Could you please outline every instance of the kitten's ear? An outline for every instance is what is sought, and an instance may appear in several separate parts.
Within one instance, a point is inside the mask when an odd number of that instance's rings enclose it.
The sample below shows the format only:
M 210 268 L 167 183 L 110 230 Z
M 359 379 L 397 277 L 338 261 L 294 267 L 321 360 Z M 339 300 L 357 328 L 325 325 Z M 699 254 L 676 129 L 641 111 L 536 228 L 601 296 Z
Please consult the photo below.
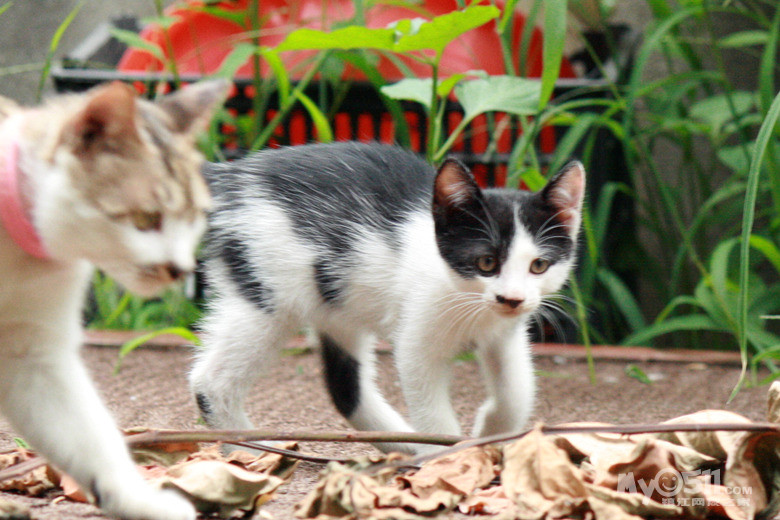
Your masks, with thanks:
M 131 139 L 139 139 L 136 124 L 136 93 L 130 86 L 115 80 L 109 84 L 95 88 L 87 94 L 86 105 L 74 118 L 72 124 L 68 127 L 69 135 L 77 150 L 88 151 L 97 143 L 107 140 L 120 138 L 124 140 Z
M 573 161 L 565 166 L 557 175 L 550 180 L 541 193 L 544 201 L 552 206 L 557 211 L 557 218 L 560 222 L 568 227 L 571 235 L 575 235 L 579 230 L 581 219 L 581 213 L 585 190 L 585 172 L 584 167 L 579 161 Z
M 434 212 L 438 214 L 446 214 L 461 209 L 466 208 L 481 198 L 481 191 L 469 169 L 461 162 L 453 158 L 448 158 L 440 165 L 434 184 L 434 197 L 433 204 Z
M 184 134 L 195 135 L 207 129 L 209 123 L 216 109 L 223 104 L 229 92 L 231 85 L 230 81 L 221 79 L 204 81 L 189 85 L 171 94 L 165 96 L 157 100 L 156 104 L 171 117 L 175 131 Z

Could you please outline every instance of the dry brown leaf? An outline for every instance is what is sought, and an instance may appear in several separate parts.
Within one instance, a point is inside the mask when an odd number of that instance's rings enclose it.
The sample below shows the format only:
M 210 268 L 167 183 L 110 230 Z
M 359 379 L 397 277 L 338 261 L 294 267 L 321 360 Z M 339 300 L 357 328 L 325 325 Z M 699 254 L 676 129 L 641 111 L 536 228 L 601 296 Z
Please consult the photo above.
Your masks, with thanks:
M 503 486 L 499 485 L 484 489 L 480 489 L 476 491 L 468 496 L 458 504 L 458 510 L 464 514 L 469 514 L 498 515 L 503 513 L 505 516 L 515 518 L 516 514 L 514 502 L 506 496 Z
M 768 394 L 768 401 L 767 420 L 772 423 L 780 423 L 780 381 L 774 381 L 770 387 Z
M 696 432 L 673 432 L 656 434 L 657 438 L 686 447 L 724 462 L 728 453 L 728 449 L 743 432 L 714 431 L 700 431 Z M 721 410 L 703 410 L 694 413 L 685 415 L 664 422 L 661 424 L 707 424 L 724 423 L 751 424 L 750 420 L 743 416 L 732 412 Z
M 12 491 L 21 493 L 32 496 L 39 496 L 45 492 L 56 487 L 58 479 L 56 473 L 48 466 L 44 465 L 30 471 L 19 477 L 0 481 L 0 491 Z M 24 448 L 19 447 L 15 451 L 8 453 L 0 454 L 0 469 L 4 469 L 22 463 L 35 457 L 34 453 Z
M 227 456 L 226 461 L 230 463 L 236 464 L 250 471 L 272 475 L 276 476 L 285 480 L 290 478 L 300 461 L 276 453 L 266 452 L 259 455 L 254 454 L 241 450 L 235 450 Z M 298 451 L 299 447 L 297 442 L 288 442 L 278 445 L 278 447 L 289 451 Z
M 499 462 L 500 452 L 494 448 L 471 447 L 427 462 L 418 471 L 399 477 L 402 482 L 408 486 L 413 494 L 421 498 L 427 498 L 434 492 L 442 490 L 461 495 L 468 495 L 475 491 L 488 485 L 496 476 L 495 465 Z
M 557 518 L 573 515 L 585 506 L 587 492 L 581 471 L 568 459 L 568 454 L 544 435 L 539 425 L 527 435 L 504 448 L 504 468 L 501 474 L 501 480 L 507 496 L 517 504 L 519 517 L 526 519 Z
M 742 495 L 736 496 L 728 492 L 726 486 L 714 485 L 703 486 L 703 492 L 706 499 L 707 506 L 710 511 L 718 515 L 726 517 L 732 520 L 748 520 L 746 513 L 739 505 L 738 501 L 742 499 Z
M 220 461 L 210 460 L 195 460 L 182 463 L 169 469 L 166 476 L 157 482 L 161 487 L 172 488 L 184 493 L 195 505 L 198 510 L 204 513 L 218 513 L 222 516 L 226 516 L 237 509 L 254 511 L 258 497 L 270 495 L 283 483 L 283 479 L 273 476 L 250 472 L 235 465 Z
M 683 516 L 683 508 L 675 504 L 666 504 L 654 501 L 639 493 L 629 493 L 616 491 L 608 488 L 591 484 L 586 484 L 590 495 L 589 502 L 598 519 L 612 520 L 613 516 L 599 516 L 599 512 L 606 515 L 609 508 L 603 507 L 604 503 L 611 504 L 620 508 L 629 518 L 634 519 L 638 517 L 663 518 L 678 518 Z

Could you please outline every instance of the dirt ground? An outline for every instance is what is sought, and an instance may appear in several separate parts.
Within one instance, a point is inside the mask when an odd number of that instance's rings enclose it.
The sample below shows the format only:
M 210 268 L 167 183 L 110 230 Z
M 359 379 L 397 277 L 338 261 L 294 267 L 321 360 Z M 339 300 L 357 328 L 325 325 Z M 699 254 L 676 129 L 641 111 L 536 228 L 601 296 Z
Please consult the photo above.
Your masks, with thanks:
M 734 356 L 703 352 L 672 356 L 676 361 L 630 361 L 625 357 L 660 358 L 664 354 L 608 349 L 600 350 L 596 365 L 598 384 L 589 384 L 586 365 L 578 348 L 539 347 L 536 367 L 539 373 L 538 405 L 535 420 L 551 424 L 578 421 L 598 421 L 622 424 L 656 422 L 706 408 L 726 409 L 743 414 L 753 420 L 764 420 L 767 387 L 747 388 L 730 404 L 725 404 L 740 372 Z M 111 375 L 118 349 L 104 346 L 86 346 L 84 357 L 106 402 L 122 427 L 140 426 L 181 429 L 202 428 L 196 425 L 197 411 L 185 381 L 191 351 L 181 347 L 151 347 L 139 349 L 127 358 L 119 375 Z M 323 387 L 318 352 L 309 352 L 284 355 L 270 375 L 259 382 L 250 400 L 250 412 L 257 425 L 283 431 L 348 429 L 347 423 L 335 411 Z M 293 519 L 294 507 L 315 483 L 321 465 L 303 462 L 296 471 L 293 480 L 281 488 L 275 499 L 264 506 L 263 518 Z M 474 361 L 461 361 L 455 366 L 454 400 L 464 425 L 470 425 L 475 410 L 484 395 Z M 30 504 L 34 519 L 90 519 L 107 518 L 92 506 L 65 501 L 53 504 L 50 499 L 33 499 L 1 494 L 0 496 Z M 303 450 L 326 455 L 351 456 L 372 452 L 370 445 L 306 443 Z M 380 381 L 391 402 L 401 407 L 398 385 L 393 373 L 391 354 L 383 353 L 380 357 Z M 627 375 L 626 368 L 631 363 L 639 367 L 655 382 L 646 385 Z M 13 432 L 0 417 L 0 449 L 12 447 Z

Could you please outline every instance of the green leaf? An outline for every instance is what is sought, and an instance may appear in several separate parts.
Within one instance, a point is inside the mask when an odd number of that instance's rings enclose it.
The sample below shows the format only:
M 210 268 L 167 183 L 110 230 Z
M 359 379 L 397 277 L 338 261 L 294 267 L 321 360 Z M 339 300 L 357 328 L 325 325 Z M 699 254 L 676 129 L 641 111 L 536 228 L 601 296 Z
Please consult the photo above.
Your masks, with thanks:
M 428 78 L 423 79 L 417 78 L 407 78 L 390 85 L 382 86 L 380 90 L 383 94 L 392 99 L 413 101 L 422 104 L 429 111 L 431 107 L 431 93 L 433 86 L 432 79 Z
M 173 24 L 177 23 L 180 19 L 179 17 L 163 15 L 157 16 L 147 17 L 141 18 L 142 25 L 147 25 L 154 24 L 159 26 L 164 29 L 169 29 Z
M 501 13 L 497 6 L 473 5 L 463 10 L 455 11 L 438 16 L 427 22 L 417 24 L 411 23 L 406 34 L 401 35 L 397 40 L 393 50 L 397 52 L 410 52 L 431 49 L 440 55 L 446 46 L 462 34 L 478 27 L 498 17 Z
M 747 30 L 745 31 L 740 31 L 729 34 L 719 40 L 718 46 L 725 48 L 738 48 L 759 45 L 765 45 L 768 41 L 769 35 L 767 31 L 759 30 Z
M 255 45 L 247 43 L 240 43 L 235 45 L 228 55 L 224 58 L 218 69 L 214 74 L 215 78 L 233 79 L 237 72 L 247 61 L 252 56 L 258 51 Z
M 624 282 L 613 272 L 604 268 L 599 268 L 597 272 L 597 277 L 601 283 L 607 290 L 611 298 L 633 331 L 638 332 L 647 326 L 640 308 L 634 296 Z
M 57 28 L 50 42 L 42 71 L 40 75 L 36 96 L 36 100 L 40 101 L 43 93 L 43 89 L 50 70 L 52 61 L 64 34 L 84 5 L 85 0 L 80 0 L 68 14 Z
M 7 3 L 0 6 L 0 15 L 1 15 L 10 8 L 13 4 L 13 2 L 7 2 Z
M 628 376 L 633 378 L 644 384 L 652 384 L 652 381 L 642 369 L 638 365 L 630 364 L 625 367 L 625 371 Z
M 622 344 L 629 345 L 643 345 L 647 344 L 656 337 L 673 332 L 686 331 L 727 331 L 723 325 L 715 322 L 708 315 L 698 314 L 692 314 L 683 316 L 673 317 L 661 322 L 655 323 L 624 339 Z
M 747 343 L 748 339 L 747 334 L 749 299 L 750 251 L 750 239 L 755 218 L 755 209 L 758 191 L 759 177 L 764 156 L 780 115 L 780 93 L 774 99 L 769 109 L 765 120 L 759 130 L 752 156 L 750 168 L 748 173 L 746 193 L 743 212 L 742 229 L 740 249 L 740 271 L 739 284 L 740 290 L 738 304 L 739 342 L 742 359 L 742 370 L 741 375 L 730 396 L 730 400 L 734 398 L 744 383 L 747 369 Z
M 510 76 L 500 75 L 460 82 L 454 89 L 457 98 L 464 110 L 464 120 L 470 120 L 479 115 L 487 112 L 496 111 L 504 112 L 516 115 L 535 115 L 537 111 L 541 89 L 541 84 L 538 80 L 534 80 Z
M 555 84 L 559 76 L 566 37 L 567 0 L 546 0 L 544 4 L 544 24 L 543 57 L 542 86 L 540 96 L 538 100 L 538 107 L 540 111 L 545 107 L 552 96 Z
M 142 38 L 138 33 L 131 31 L 112 27 L 110 30 L 111 35 L 116 39 L 129 47 L 150 53 L 159 60 L 165 62 L 166 58 L 164 51 L 157 45 Z
M 721 133 L 726 124 L 744 116 L 756 109 L 757 98 L 755 92 L 743 91 L 735 91 L 727 94 L 710 96 L 692 105 L 690 111 L 690 116 L 709 125 L 714 136 Z M 734 105 L 735 113 L 732 113 L 730 103 Z
M 289 97 L 291 88 L 290 78 L 286 68 L 278 53 L 273 49 L 263 47 L 259 50 L 261 54 L 271 68 L 274 74 L 277 83 L 277 87 L 279 95 L 279 102 L 281 106 L 285 105 Z
M 306 95 L 301 91 L 296 92 L 296 98 L 303 104 L 313 121 L 317 133 L 317 137 L 320 142 L 331 142 L 334 138 L 330 125 L 326 117 L 315 103 Z
M 122 362 L 126 356 L 145 343 L 159 336 L 168 334 L 177 335 L 196 345 L 200 345 L 200 339 L 191 331 L 184 327 L 168 327 L 142 335 L 127 342 L 121 346 L 116 364 L 114 368 L 114 375 L 120 371 Z
M 394 29 L 385 29 L 369 28 L 361 26 L 350 26 L 329 32 L 305 28 L 298 29 L 292 32 L 276 47 L 276 51 L 309 50 L 315 49 L 319 50 L 340 49 L 347 50 L 360 48 L 392 51 L 395 45 L 394 34 Z

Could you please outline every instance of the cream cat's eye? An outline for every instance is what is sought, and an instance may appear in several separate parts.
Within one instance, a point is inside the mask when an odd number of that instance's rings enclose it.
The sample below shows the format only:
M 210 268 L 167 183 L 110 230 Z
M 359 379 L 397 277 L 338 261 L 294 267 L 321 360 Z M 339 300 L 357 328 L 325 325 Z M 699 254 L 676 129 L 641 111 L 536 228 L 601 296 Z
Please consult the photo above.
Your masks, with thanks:
M 146 212 L 138 211 L 130 214 L 130 218 L 133 225 L 140 231 L 145 231 L 160 230 L 162 226 L 162 214 L 159 212 Z
M 537 258 L 531 262 L 530 268 L 530 272 L 534 274 L 541 274 L 545 272 L 549 268 L 550 264 L 548 260 L 541 258 Z
M 484 255 L 477 258 L 476 263 L 477 268 L 484 273 L 490 273 L 494 272 L 497 267 L 498 263 L 496 257 L 492 255 Z

